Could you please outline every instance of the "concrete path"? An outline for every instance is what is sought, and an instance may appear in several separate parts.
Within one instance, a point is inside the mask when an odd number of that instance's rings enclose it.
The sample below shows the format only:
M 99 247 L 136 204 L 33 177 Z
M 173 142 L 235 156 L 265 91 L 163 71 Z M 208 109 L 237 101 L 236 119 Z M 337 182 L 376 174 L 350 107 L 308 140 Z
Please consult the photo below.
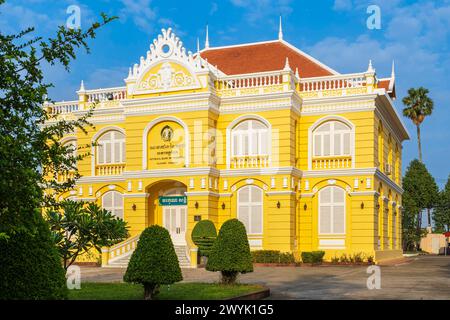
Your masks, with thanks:
M 396 264 L 381 265 L 381 290 L 369 290 L 366 285 L 369 275 L 366 266 L 329 266 L 307 267 L 259 267 L 252 273 L 239 276 L 239 281 L 243 283 L 257 283 L 270 287 L 272 295 L 270 299 L 450 299 L 450 257 L 436 256 L 421 256 L 403 261 Z M 121 282 L 125 269 L 94 268 L 82 267 L 82 282 Z M 208 272 L 203 269 L 183 269 L 184 282 L 219 282 L 219 273 Z

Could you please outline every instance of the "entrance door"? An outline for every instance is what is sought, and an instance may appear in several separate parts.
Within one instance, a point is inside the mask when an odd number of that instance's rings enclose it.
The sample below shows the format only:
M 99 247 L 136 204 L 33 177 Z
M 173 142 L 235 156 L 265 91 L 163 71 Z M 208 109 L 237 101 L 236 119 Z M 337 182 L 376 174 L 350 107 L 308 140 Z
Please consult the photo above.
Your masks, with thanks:
M 164 226 L 169 232 L 173 241 L 174 245 L 179 245 L 186 246 L 186 240 L 185 238 L 186 232 L 187 206 L 167 206 L 163 208 L 163 222 Z

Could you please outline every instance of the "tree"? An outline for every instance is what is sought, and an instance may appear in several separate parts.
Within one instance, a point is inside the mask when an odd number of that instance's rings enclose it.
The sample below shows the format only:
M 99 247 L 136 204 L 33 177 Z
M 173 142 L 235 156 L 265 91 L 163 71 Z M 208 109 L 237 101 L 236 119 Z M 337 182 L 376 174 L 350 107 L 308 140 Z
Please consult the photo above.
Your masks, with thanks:
M 129 264 L 124 277 L 124 282 L 138 283 L 144 285 L 144 300 L 151 300 L 158 294 L 160 285 L 168 285 L 183 280 L 182 275 L 178 260 L 169 232 L 165 228 L 155 225 L 144 230 L 140 237 L 136 250 L 132 254 Z
M 403 109 L 403 115 L 411 120 L 416 126 L 417 130 L 417 134 L 419 155 L 419 159 L 422 163 L 423 159 L 422 158 L 421 133 L 420 126 L 423 122 L 427 116 L 431 115 L 433 111 L 434 103 L 432 99 L 428 97 L 429 90 L 425 88 L 421 87 L 417 89 L 412 88 L 408 90 L 408 95 L 403 100 L 403 104 L 407 107 Z
M 438 204 L 435 208 L 434 212 L 433 217 L 435 224 L 435 228 L 437 232 L 446 232 L 450 231 L 450 175 L 448 180 L 443 190 L 440 192 Z
M 62 183 L 50 178 L 60 171 L 76 170 L 75 179 L 79 177 L 76 168 L 76 162 L 80 157 L 70 156 L 68 148 L 59 143 L 62 137 L 76 129 L 83 130 L 91 113 L 73 121 L 67 121 L 54 118 L 52 125 L 44 124 L 53 117 L 43 107 L 44 103 L 52 101 L 46 98 L 51 84 L 44 83 L 42 68 L 44 62 L 51 65 L 62 64 L 68 71 L 70 62 L 76 58 L 76 49 L 81 48 L 90 51 L 86 40 L 95 38 L 97 29 L 114 19 L 103 15 L 103 22 L 95 23 L 87 30 L 70 30 L 60 26 L 55 37 L 46 40 L 33 35 L 34 28 L 30 28 L 13 35 L 7 35 L 0 32 L 0 193 L 2 200 L 0 204 L 0 236 L 6 241 L 11 241 L 7 250 L 1 250 L 0 262 L 3 281 L 11 287 L 20 287 L 17 271 L 22 269 L 3 268 L 4 261 L 12 262 L 11 257 L 18 259 L 14 265 L 19 263 L 34 269 L 35 274 L 40 274 L 42 279 L 63 281 L 55 270 L 59 268 L 63 271 L 60 261 L 55 261 L 56 247 L 45 245 L 50 239 L 50 233 L 43 226 L 48 227 L 40 214 L 36 217 L 36 211 L 45 206 L 57 206 L 56 195 L 73 188 L 74 178 Z M 22 298 L 39 299 L 48 299 L 58 296 L 57 292 L 52 293 L 44 290 L 34 291 L 28 290 Z M 40 251 L 39 264 L 32 252 L 40 241 L 47 252 Z M 25 245 L 15 245 L 18 234 L 29 239 Z M 51 190 L 55 192 L 44 195 L 44 190 Z M 4 0 L 0 0 L 0 8 L 3 8 Z M 31 276 L 27 281 L 36 281 Z M 57 288 L 53 285 L 48 288 Z
M 404 193 L 403 196 L 404 211 L 403 216 L 405 220 L 403 225 L 404 237 L 410 238 L 416 238 L 421 236 L 421 230 L 422 220 L 421 218 L 423 209 L 431 210 L 436 203 L 438 198 L 438 188 L 434 179 L 428 171 L 423 163 L 416 159 L 411 162 L 407 169 L 403 182 Z M 415 232 L 408 228 L 411 228 L 412 215 L 418 217 L 412 220 L 416 223 Z M 416 235 L 413 237 L 410 235 Z
M 212 247 L 217 237 L 217 232 L 215 226 L 213 222 L 209 220 L 200 220 L 194 227 L 192 234 L 192 239 L 194 243 L 199 249 L 200 255 L 204 257 L 208 257 L 210 253 Z
M 68 200 L 61 203 L 61 210 L 53 210 L 48 212 L 47 219 L 51 229 L 53 238 L 58 247 L 59 253 L 63 261 L 64 267 L 67 270 L 69 266 L 73 264 L 79 256 L 90 251 L 91 249 L 95 249 L 101 254 L 101 247 L 109 247 L 124 240 L 128 237 L 128 232 L 126 224 L 123 220 L 116 217 L 106 210 L 101 208 L 96 203 L 88 203 L 80 201 L 75 202 Z
M 253 272 L 252 256 L 251 255 L 245 227 L 238 219 L 232 219 L 225 222 L 222 226 L 211 250 L 206 267 L 207 270 L 212 271 L 220 271 L 222 276 L 222 283 L 227 284 L 234 284 L 239 273 L 246 273 Z

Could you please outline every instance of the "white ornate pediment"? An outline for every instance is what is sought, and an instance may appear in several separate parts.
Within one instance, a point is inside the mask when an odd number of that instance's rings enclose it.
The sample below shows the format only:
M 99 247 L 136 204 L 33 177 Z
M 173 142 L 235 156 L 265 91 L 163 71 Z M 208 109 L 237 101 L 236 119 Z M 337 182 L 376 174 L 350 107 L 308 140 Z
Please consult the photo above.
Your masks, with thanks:
M 186 52 L 182 42 L 170 29 L 162 29 L 162 33 L 152 43 L 146 57 L 141 57 L 140 64 L 135 64 L 133 68 L 130 68 L 129 76 L 125 80 L 128 86 L 128 90 L 130 94 L 141 94 L 172 91 L 201 88 L 201 84 L 196 74 L 211 71 L 211 66 L 203 59 L 198 54 L 193 56 L 192 52 Z

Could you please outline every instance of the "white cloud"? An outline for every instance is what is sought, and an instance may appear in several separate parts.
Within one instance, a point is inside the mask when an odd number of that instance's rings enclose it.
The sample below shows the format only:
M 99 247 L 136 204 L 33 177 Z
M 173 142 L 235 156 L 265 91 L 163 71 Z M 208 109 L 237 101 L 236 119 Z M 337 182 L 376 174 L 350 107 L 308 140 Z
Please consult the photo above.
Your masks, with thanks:
M 8 2 L 0 6 L 0 29 L 7 33 L 15 33 L 19 31 L 23 30 L 27 28 L 42 25 L 46 25 L 50 19 L 46 14 L 39 13 L 32 10 L 28 7 L 24 5 L 13 5 Z
M 124 6 L 120 13 L 121 18 L 126 19 L 131 18 L 137 27 L 139 27 L 143 32 L 149 33 L 153 31 L 154 23 L 156 19 L 157 15 L 155 10 L 151 6 L 151 0 L 121 0 Z

